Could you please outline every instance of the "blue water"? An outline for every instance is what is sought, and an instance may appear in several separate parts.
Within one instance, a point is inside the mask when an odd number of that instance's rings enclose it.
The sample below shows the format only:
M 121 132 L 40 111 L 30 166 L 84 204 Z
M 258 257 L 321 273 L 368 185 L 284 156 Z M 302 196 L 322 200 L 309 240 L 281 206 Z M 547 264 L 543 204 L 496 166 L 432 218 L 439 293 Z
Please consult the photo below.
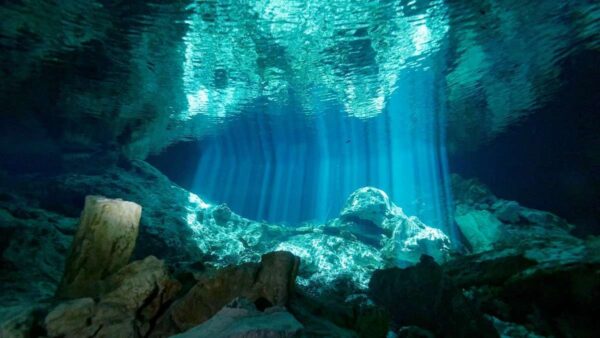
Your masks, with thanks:
M 229 124 L 226 129 L 202 142 L 200 160 L 193 185 L 193 190 L 211 202 L 225 202 L 235 211 L 248 218 L 282 223 L 295 224 L 305 221 L 321 222 L 337 216 L 350 192 L 364 186 L 373 186 L 386 191 L 392 200 L 409 214 L 418 216 L 427 223 L 448 231 L 448 218 L 449 194 L 447 188 L 447 170 L 442 128 L 444 116 L 443 105 L 438 104 L 439 89 L 436 85 L 436 71 L 432 68 L 404 72 L 398 81 L 398 87 L 380 115 L 366 119 L 351 117 L 339 112 L 340 107 L 325 107 L 309 117 L 294 106 L 266 105 L 266 109 L 253 109 Z

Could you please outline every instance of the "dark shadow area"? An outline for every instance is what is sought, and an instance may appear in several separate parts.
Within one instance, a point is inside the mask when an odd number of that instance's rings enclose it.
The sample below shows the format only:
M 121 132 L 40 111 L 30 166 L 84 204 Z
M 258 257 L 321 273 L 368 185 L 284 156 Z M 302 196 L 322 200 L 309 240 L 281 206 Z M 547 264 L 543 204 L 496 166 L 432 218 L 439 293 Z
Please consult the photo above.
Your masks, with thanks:
M 524 206 L 552 211 L 577 226 L 575 232 L 580 235 L 593 234 L 600 234 L 599 216 L 600 212 L 600 105 L 600 51 L 586 51 L 566 59 L 562 69 L 561 86 L 550 101 L 520 124 L 511 126 L 507 131 L 489 143 L 472 152 L 452 155 L 450 159 L 451 171 L 456 172 L 466 177 L 477 177 L 487 185 L 499 197 L 518 201 Z
M 187 189 L 192 189 L 196 175 L 197 168 L 200 161 L 201 151 L 201 141 L 189 141 L 174 144 L 158 154 L 150 156 L 145 160 L 157 168 L 174 182 Z

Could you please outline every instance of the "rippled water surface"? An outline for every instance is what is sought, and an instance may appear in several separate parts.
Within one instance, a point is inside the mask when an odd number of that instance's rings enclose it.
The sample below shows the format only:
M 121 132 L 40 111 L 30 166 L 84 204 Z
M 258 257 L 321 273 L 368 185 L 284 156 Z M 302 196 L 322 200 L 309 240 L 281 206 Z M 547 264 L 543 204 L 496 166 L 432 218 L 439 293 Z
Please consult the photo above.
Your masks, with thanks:
M 121 149 L 130 156 L 142 158 L 183 140 L 202 139 L 203 155 L 198 166 L 198 189 L 210 199 L 229 202 L 241 210 L 256 210 L 251 216 L 293 220 L 334 213 L 345 196 L 360 185 L 377 184 L 403 205 L 423 205 L 413 209 L 433 210 L 430 219 L 444 218 L 445 153 L 476 147 L 542 106 L 561 86 L 561 66 L 566 57 L 581 50 L 599 50 L 600 6 L 594 1 L 442 0 L 344 0 L 92 1 L 21 0 L 3 2 L 0 11 L 1 82 L 0 92 L 6 114 L 43 116 L 40 123 L 54 128 L 60 149 Z M 293 204 L 309 212 L 290 211 Z M 25 124 L 24 128 L 35 128 L 35 124 Z
M 2 26 L 1 45 L 8 51 L 2 58 L 6 61 L 20 61 L 17 69 L 8 69 L 9 62 L 4 62 L 4 72 L 15 78 L 40 70 L 40 63 L 72 68 L 70 75 L 79 79 L 96 81 L 95 85 L 81 84 L 62 89 L 60 95 L 69 96 L 68 108 L 104 116 L 108 107 L 125 117 L 135 117 L 149 105 L 169 114 L 176 121 L 197 118 L 203 121 L 235 116 L 260 104 L 293 105 L 295 111 L 313 115 L 323 104 L 339 105 L 348 116 L 363 118 L 373 117 L 382 112 L 397 86 L 400 73 L 433 65 L 425 62 L 432 53 L 445 53 L 447 61 L 435 65 L 439 78 L 448 88 L 448 102 L 456 117 L 478 124 L 483 116 L 492 133 L 536 106 L 556 86 L 557 64 L 576 48 L 598 47 L 598 5 L 588 1 L 444 1 L 440 0 L 398 1 L 342 1 L 242 0 L 154 2 L 134 1 L 10 1 L 1 7 Z M 90 59 L 68 55 L 81 49 L 89 51 L 89 57 L 99 58 L 89 64 Z

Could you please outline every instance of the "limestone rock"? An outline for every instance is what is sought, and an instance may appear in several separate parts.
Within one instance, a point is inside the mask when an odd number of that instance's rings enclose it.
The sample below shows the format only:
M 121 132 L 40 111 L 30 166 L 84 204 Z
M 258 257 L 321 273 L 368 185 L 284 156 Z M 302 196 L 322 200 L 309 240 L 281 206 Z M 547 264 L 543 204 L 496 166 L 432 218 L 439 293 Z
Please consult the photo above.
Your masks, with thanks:
M 257 292 L 272 304 L 280 306 L 287 304 L 290 296 L 294 290 L 296 277 L 297 276 L 300 263 L 300 259 L 289 252 L 281 251 L 266 254 L 262 256 L 261 266 L 256 283 Z
M 366 244 L 359 240 L 324 234 L 318 231 L 314 231 L 309 233 L 293 236 L 277 245 L 276 250 L 288 251 L 299 257 L 302 261 L 299 270 L 297 282 L 303 287 L 317 291 L 326 291 L 336 280 L 349 279 L 358 287 L 366 288 L 371 275 L 374 270 L 383 266 L 384 262 L 380 252 L 375 247 Z
M 98 301 L 88 298 L 84 298 L 63 302 L 50 311 L 43 322 L 49 337 L 131 337 L 146 336 L 150 331 L 160 312 L 164 310 L 167 304 L 172 301 L 180 287 L 178 282 L 170 278 L 164 262 L 150 256 L 143 260 L 132 262 L 104 280 L 97 283 Z
M 471 298 L 475 299 L 492 319 L 498 331 L 503 335 L 513 337 L 564 336 L 585 337 L 592 336 L 599 330 L 595 316 L 600 290 L 600 263 L 597 259 L 598 249 L 593 240 L 583 241 L 570 236 L 566 230 L 554 227 L 547 228 L 539 226 L 525 225 L 525 230 L 509 235 L 503 246 L 482 253 L 456 257 L 442 266 L 445 272 L 457 286 L 467 291 Z
M 471 246 L 472 252 L 477 253 L 497 249 L 497 254 L 504 250 L 512 248 L 532 259 L 539 261 L 579 261 L 583 253 L 583 242 L 569 233 L 574 227 L 561 218 L 551 213 L 524 207 L 515 202 L 499 199 L 491 193 L 489 189 L 476 180 L 466 180 L 457 175 L 452 176 L 452 185 L 456 203 L 455 218 L 459 228 Z
M 48 337 L 75 337 L 84 335 L 85 329 L 91 319 L 94 312 L 95 301 L 90 298 L 81 298 L 62 303 L 48 313 L 44 321 L 44 324 Z
M 382 256 L 389 266 L 398 265 L 404 266 L 414 264 L 419 261 L 420 254 L 427 254 L 442 262 L 446 259 L 450 249 L 450 240 L 441 230 L 427 226 L 416 217 L 408 217 L 403 210 L 392 203 L 385 192 L 372 187 L 363 187 L 352 193 L 340 215 L 340 218 L 329 223 L 335 227 L 346 229 L 358 239 L 368 244 L 378 247 L 382 250 Z M 365 223 L 370 226 L 365 227 Z
M 0 304 L 4 307 L 29 303 L 52 297 L 62 276 L 65 259 L 77 221 L 78 220 L 35 207 L 15 195 L 8 195 L 15 200 L 0 202 L 0 231 L 3 235 L 0 244 L 0 289 L 7 291 L 0 293 Z
M 385 192 L 376 188 L 370 187 L 363 187 L 352 193 L 348 199 L 340 215 L 341 218 L 347 220 L 357 220 L 371 223 L 377 227 L 381 227 L 390 209 L 390 203 L 389 198 Z
M 69 298 L 73 298 L 85 296 L 93 296 L 95 292 L 95 282 L 103 279 L 127 264 L 134 249 L 138 233 L 138 228 L 141 215 L 141 206 L 135 203 L 116 199 L 109 199 L 99 196 L 88 196 L 80 220 L 66 265 L 64 276 L 57 292 L 58 296 Z
M 441 263 L 447 259 L 450 249 L 450 239 L 440 230 L 427 226 L 416 217 L 408 217 L 402 209 L 394 205 L 383 191 L 372 187 L 365 187 L 357 190 L 350 196 L 339 218 L 334 219 L 324 225 L 312 228 L 310 232 L 289 236 L 277 245 L 277 250 L 287 250 L 302 258 L 303 263 L 300 269 L 299 284 L 316 289 L 314 285 L 321 285 L 321 291 L 338 279 L 350 279 L 359 287 L 366 288 L 369 278 L 375 269 L 387 266 L 408 266 L 417 263 L 422 254 L 429 254 Z
M 417 326 L 430 330 L 436 335 L 454 337 L 497 337 L 496 332 L 492 326 L 475 307 L 463 295 L 460 289 L 455 286 L 439 265 L 435 263 L 431 257 L 423 256 L 421 262 L 415 266 L 404 269 L 395 268 L 375 271 L 369 285 L 369 293 L 374 302 L 389 311 L 393 322 L 399 326 Z
M 262 303 L 265 307 L 272 306 L 285 306 L 293 289 L 300 259 L 287 252 L 274 252 L 262 256 L 261 263 L 246 263 L 239 266 L 232 266 L 200 276 L 197 282 L 184 297 L 175 302 L 161 319 L 157 325 L 159 329 L 156 335 L 172 332 L 181 332 L 189 329 L 208 320 L 224 306 L 237 297 L 244 297 L 253 302 Z
M 408 266 L 418 263 L 422 254 L 426 254 L 432 257 L 438 262 L 444 262 L 448 257 L 451 245 L 449 237 L 438 229 L 427 226 L 416 217 L 407 217 L 400 208 L 395 207 L 394 216 L 386 220 L 390 227 L 394 228 L 391 238 L 384 241 L 384 246 L 382 250 L 382 256 L 387 262 L 386 266 Z
M 526 208 L 520 208 L 519 211 L 520 216 L 527 220 L 532 224 L 547 227 L 551 227 L 562 228 L 566 230 L 572 230 L 573 226 L 569 224 L 563 219 L 549 212 L 534 209 Z
M 100 300 L 99 305 L 107 304 L 122 309 L 124 309 L 130 313 L 136 313 L 139 320 L 143 322 L 147 322 L 153 319 L 158 313 L 161 307 L 170 300 L 174 298 L 181 286 L 179 282 L 171 278 L 164 262 L 153 256 L 149 256 L 143 260 L 133 262 L 123 268 L 116 273 L 112 275 L 104 281 L 104 288 L 111 291 L 104 294 Z
M 184 333 L 172 337 L 175 338 L 228 338 L 232 337 L 275 338 L 286 338 L 297 337 L 300 331 L 303 327 L 294 317 L 283 308 L 279 307 L 272 307 L 263 312 L 257 310 L 253 303 L 243 298 L 235 300 L 223 308 L 207 321 L 200 325 L 189 330 Z
M 455 216 L 455 220 L 459 228 L 469 243 L 474 253 L 477 253 L 493 249 L 495 243 L 499 242 L 502 235 L 503 225 L 493 214 L 486 210 L 470 210 L 463 214 L 458 214 Z

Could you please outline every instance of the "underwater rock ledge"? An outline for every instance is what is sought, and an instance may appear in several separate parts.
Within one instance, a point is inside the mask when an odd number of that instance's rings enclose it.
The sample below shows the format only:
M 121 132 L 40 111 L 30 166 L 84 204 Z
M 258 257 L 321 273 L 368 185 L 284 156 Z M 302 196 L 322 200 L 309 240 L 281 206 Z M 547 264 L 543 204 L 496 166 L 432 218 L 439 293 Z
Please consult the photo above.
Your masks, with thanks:
M 372 187 L 360 188 L 350 196 L 339 217 L 324 224 L 296 227 L 287 227 L 248 220 L 235 214 L 225 205 L 211 205 L 174 184 L 145 162 L 134 161 L 107 168 L 102 175 L 70 173 L 52 177 L 17 180 L 0 192 L 0 224 L 7 235 L 2 242 L 2 288 L 0 318 L 0 332 L 3 337 L 79 336 L 167 337 L 191 329 L 195 333 L 228 334 L 224 322 L 249 332 L 287 336 L 385 337 L 389 330 L 403 337 L 409 333 L 434 336 L 469 336 L 478 328 L 490 336 L 530 337 L 545 336 L 591 337 L 599 330 L 593 317 L 600 294 L 600 241 L 596 238 L 580 239 L 569 234 L 573 227 L 556 215 L 520 206 L 517 202 L 499 199 L 477 181 L 453 176 L 457 226 L 465 240 L 467 252 L 452 252 L 448 236 L 403 213 L 382 191 Z M 134 201 L 143 207 L 132 263 L 126 254 L 125 265 L 94 280 L 96 293 L 65 301 L 54 298 L 76 230 L 77 216 L 87 194 L 102 195 Z M 428 321 L 431 315 L 425 308 L 445 314 L 446 321 Z M 427 296 L 444 295 L 439 302 L 427 307 Z M 387 274 L 400 276 L 389 279 L 380 279 Z M 410 288 L 421 290 L 421 297 Z M 477 324 L 453 325 L 460 322 Z

